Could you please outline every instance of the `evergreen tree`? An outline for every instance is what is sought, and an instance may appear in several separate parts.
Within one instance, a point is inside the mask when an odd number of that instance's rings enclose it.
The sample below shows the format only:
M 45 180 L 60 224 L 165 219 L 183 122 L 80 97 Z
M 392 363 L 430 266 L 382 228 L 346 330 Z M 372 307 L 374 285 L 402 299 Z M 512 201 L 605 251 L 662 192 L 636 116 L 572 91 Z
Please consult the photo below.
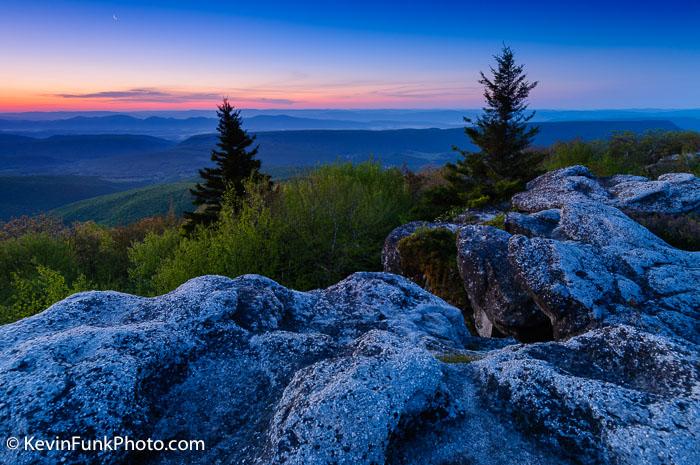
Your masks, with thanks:
M 259 183 L 271 184 L 270 177 L 259 172 L 261 162 L 255 158 L 259 147 L 250 148 L 254 142 L 255 136 L 251 137 L 241 126 L 240 111 L 234 109 L 225 97 L 223 103 L 218 106 L 217 114 L 219 121 L 217 129 L 219 140 L 216 149 L 212 150 L 211 160 L 216 163 L 214 167 L 199 170 L 199 174 L 203 181 L 199 183 L 190 191 L 194 198 L 193 203 L 198 206 L 197 211 L 185 213 L 186 222 L 185 229 L 190 232 L 199 224 L 210 224 L 217 220 L 224 196 L 227 191 L 236 198 L 241 199 L 245 196 L 245 183 L 249 180 Z
M 500 55 L 495 56 L 497 67 L 491 69 L 492 77 L 487 77 L 482 71 L 479 83 L 485 87 L 484 94 L 487 105 L 475 122 L 466 117 L 464 122 L 476 124 L 465 127 L 465 133 L 480 150 L 476 153 L 457 149 L 463 157 L 456 164 L 448 164 L 446 178 L 450 185 L 438 196 L 443 204 L 476 207 L 508 200 L 512 194 L 522 189 L 525 183 L 537 175 L 543 154 L 528 150 L 539 129 L 528 124 L 535 113 L 527 111 L 527 99 L 531 90 L 536 87 L 537 82 L 528 82 L 523 65 L 516 64 L 512 50 L 504 45 Z

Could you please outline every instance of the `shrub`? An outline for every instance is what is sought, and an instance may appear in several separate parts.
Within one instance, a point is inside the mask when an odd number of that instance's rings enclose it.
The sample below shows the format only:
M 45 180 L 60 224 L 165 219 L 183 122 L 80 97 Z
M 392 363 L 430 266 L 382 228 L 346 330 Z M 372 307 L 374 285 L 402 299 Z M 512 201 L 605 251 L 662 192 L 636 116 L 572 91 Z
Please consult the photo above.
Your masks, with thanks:
M 610 176 L 616 174 L 634 174 L 654 177 L 667 172 L 686 171 L 700 175 L 700 161 L 695 154 L 700 150 L 700 133 L 689 131 L 651 131 L 640 135 L 627 132 L 615 134 L 607 141 L 584 142 L 580 140 L 554 144 L 544 162 L 544 167 L 549 170 L 580 164 L 587 166 L 598 176 Z M 677 160 L 667 160 L 671 155 L 678 155 Z
M 405 221 L 407 212 L 411 206 L 411 199 L 402 173 L 395 169 L 383 170 L 377 162 L 367 162 L 358 165 L 344 164 L 322 167 L 304 178 L 298 178 L 281 187 L 280 195 L 273 205 L 275 216 L 280 218 L 285 230 L 284 237 L 288 245 L 283 251 L 281 278 L 296 287 L 303 289 L 327 286 L 344 278 L 350 273 L 361 270 L 379 270 L 381 249 L 386 236 L 391 230 Z
M 154 278 L 160 267 L 170 259 L 177 249 L 182 238 L 180 231 L 176 228 L 169 228 L 159 233 L 155 232 L 148 233 L 142 242 L 135 242 L 128 251 L 129 263 L 128 273 L 132 290 L 140 295 L 151 296 L 157 294 L 157 289 L 154 283 Z
M 457 251 L 455 234 L 445 228 L 421 228 L 411 235 L 400 240 L 397 245 L 401 258 L 402 274 L 430 292 L 442 298 L 449 303 L 463 310 L 466 322 L 473 330 L 473 319 L 471 307 L 457 266 Z
M 74 293 L 89 289 L 90 285 L 83 275 L 75 280 L 72 287 L 67 284 L 64 275 L 46 266 L 36 265 L 36 275 L 29 277 L 24 277 L 12 272 L 12 285 L 13 291 L 11 299 L 11 305 L 0 312 L 0 324 L 8 323 L 37 313 L 45 309 L 54 303 L 63 299 Z
M 691 251 L 700 251 L 700 214 L 688 214 L 684 215 L 674 214 L 663 214 L 659 213 L 651 214 L 644 214 L 627 212 L 628 215 L 651 231 L 653 233 L 664 240 L 669 244 L 680 249 Z
M 45 233 L 36 234 L 32 233 L 17 238 L 0 241 L 0 302 L 9 302 L 14 292 L 12 282 L 17 281 L 15 277 L 26 278 L 34 277 L 39 266 L 48 268 L 62 274 L 68 283 L 77 277 L 77 258 L 65 239 L 53 237 Z
M 248 273 L 267 275 L 285 285 L 299 289 L 308 289 L 327 286 L 356 271 L 380 269 L 380 255 L 384 237 L 401 223 L 412 202 L 402 173 L 396 169 L 384 170 L 377 162 L 367 162 L 358 165 L 342 164 L 321 167 L 301 178 L 296 178 L 278 186 L 274 192 L 248 182 L 246 200 L 233 206 L 230 198 L 225 201 L 219 221 L 211 227 L 199 227 L 189 237 L 176 239 L 171 233 L 149 236 L 143 244 L 132 246 L 130 275 L 140 288 L 159 293 L 170 291 L 190 278 L 206 274 L 219 274 L 233 277 Z M 164 250 L 174 245 L 174 252 L 163 255 Z M 159 265 L 157 257 L 166 256 Z

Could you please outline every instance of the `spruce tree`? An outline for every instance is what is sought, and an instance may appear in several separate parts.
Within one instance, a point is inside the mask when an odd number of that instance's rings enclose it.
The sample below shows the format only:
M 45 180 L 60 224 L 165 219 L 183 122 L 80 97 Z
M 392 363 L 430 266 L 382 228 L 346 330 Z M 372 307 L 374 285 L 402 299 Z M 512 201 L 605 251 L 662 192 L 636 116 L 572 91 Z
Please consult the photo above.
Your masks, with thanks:
M 537 82 L 528 82 L 523 65 L 516 64 L 512 50 L 505 45 L 500 54 L 495 56 L 497 68 L 490 67 L 492 77 L 487 77 L 482 71 L 479 83 L 483 85 L 486 104 L 482 114 L 474 121 L 464 118 L 470 125 L 465 128 L 465 133 L 479 149 L 476 153 L 455 148 L 463 156 L 456 164 L 448 164 L 446 178 L 449 182 L 448 192 L 443 192 L 443 202 L 461 206 L 476 207 L 498 203 L 509 199 L 511 195 L 523 188 L 525 183 L 538 174 L 543 154 L 528 149 L 540 128 L 527 124 L 535 114 L 527 110 L 527 99 L 531 90 L 536 87 Z
M 219 139 L 216 149 L 212 150 L 211 160 L 215 163 L 214 167 L 199 170 L 199 174 L 202 179 L 190 192 L 193 196 L 193 203 L 198 206 L 197 211 L 185 213 L 186 222 L 185 227 L 186 231 L 191 232 L 198 225 L 206 225 L 215 222 L 218 218 L 224 196 L 227 191 L 236 198 L 241 199 L 245 197 L 245 185 L 248 180 L 270 184 L 270 176 L 260 173 L 261 162 L 255 158 L 258 151 L 258 146 L 252 147 L 255 137 L 248 134 L 242 127 L 240 112 L 230 105 L 228 99 L 224 98 L 222 104 L 218 106 L 217 115 L 219 119 L 217 130 Z

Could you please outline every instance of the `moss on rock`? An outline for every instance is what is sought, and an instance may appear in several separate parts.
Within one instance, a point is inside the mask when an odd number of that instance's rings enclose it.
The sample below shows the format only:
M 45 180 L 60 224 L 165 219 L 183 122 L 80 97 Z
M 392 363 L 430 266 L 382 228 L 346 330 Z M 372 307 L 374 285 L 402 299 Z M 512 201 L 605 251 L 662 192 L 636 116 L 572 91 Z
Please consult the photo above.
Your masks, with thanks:
M 473 331 L 473 317 L 470 303 L 457 267 L 457 260 L 456 235 L 448 229 L 442 228 L 420 228 L 411 235 L 400 240 L 397 245 L 401 260 L 402 274 L 432 293 L 440 297 L 449 303 L 461 309 L 469 328 Z

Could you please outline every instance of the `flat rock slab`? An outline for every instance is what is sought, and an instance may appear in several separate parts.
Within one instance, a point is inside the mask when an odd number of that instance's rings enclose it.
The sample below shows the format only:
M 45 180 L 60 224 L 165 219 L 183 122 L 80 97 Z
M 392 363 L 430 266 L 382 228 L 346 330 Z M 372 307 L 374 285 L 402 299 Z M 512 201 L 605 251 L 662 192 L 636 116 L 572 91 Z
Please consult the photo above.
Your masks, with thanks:
M 591 201 L 610 205 L 630 212 L 643 213 L 665 213 L 670 214 L 700 212 L 700 178 L 688 173 L 671 173 L 660 175 L 656 181 L 638 176 L 619 175 L 606 179 L 597 178 L 585 167 L 578 165 L 549 172 L 528 183 L 526 191 L 516 194 L 512 199 L 512 206 L 518 210 L 531 213 L 543 210 L 559 208 L 578 202 Z

